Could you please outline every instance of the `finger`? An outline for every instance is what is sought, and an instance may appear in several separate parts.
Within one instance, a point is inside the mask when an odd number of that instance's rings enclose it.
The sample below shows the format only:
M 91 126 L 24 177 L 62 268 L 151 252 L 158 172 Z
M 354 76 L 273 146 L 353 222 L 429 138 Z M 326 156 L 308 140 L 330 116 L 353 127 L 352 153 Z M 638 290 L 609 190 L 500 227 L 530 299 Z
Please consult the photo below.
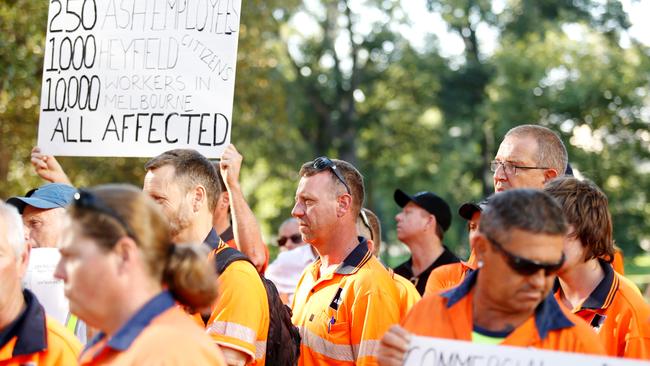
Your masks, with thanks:
M 36 158 L 32 158 L 31 161 L 32 165 L 36 167 L 38 169 L 47 169 L 47 164 L 41 159 Z

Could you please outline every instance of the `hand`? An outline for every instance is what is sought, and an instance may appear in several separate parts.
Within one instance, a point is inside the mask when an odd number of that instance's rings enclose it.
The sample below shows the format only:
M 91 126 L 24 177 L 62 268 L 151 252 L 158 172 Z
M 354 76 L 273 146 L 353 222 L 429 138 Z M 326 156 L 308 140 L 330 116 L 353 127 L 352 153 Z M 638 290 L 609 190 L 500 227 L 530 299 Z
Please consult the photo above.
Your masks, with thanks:
M 233 144 L 230 144 L 224 151 L 221 157 L 220 164 L 220 170 L 223 180 L 227 187 L 232 187 L 238 185 L 239 181 L 238 182 L 243 157 L 237 150 Z
M 53 183 L 60 183 L 70 185 L 72 185 L 69 179 L 63 169 L 54 156 L 46 155 L 42 154 L 39 147 L 33 147 L 31 154 L 31 163 L 36 173 L 43 179 Z
M 398 325 L 393 325 L 387 332 L 382 339 L 377 358 L 380 366 L 399 366 L 403 365 L 405 353 L 408 351 L 411 334 L 403 328 Z

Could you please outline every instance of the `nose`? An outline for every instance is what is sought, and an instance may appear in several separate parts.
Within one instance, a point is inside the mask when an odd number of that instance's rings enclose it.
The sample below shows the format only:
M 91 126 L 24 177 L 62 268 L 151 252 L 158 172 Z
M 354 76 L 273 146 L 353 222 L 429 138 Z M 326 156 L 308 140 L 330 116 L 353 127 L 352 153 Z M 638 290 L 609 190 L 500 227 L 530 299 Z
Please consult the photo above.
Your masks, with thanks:
M 545 271 L 540 269 L 540 270 L 533 274 L 528 277 L 528 282 L 532 288 L 536 290 L 540 290 L 540 291 L 544 289 L 546 282 L 546 278 Z
M 64 267 L 64 260 L 65 259 L 61 258 L 58 263 L 55 269 L 55 271 L 53 275 L 56 279 L 62 280 L 65 282 L 67 278 L 66 275 Z
M 507 176 L 505 172 L 505 168 L 504 165 L 500 164 L 497 164 L 497 167 L 493 174 L 495 180 L 504 181 L 502 180 L 507 180 Z
M 401 218 L 402 214 L 400 213 L 398 213 L 395 217 L 395 221 L 399 223 L 401 220 Z
M 304 214 L 304 210 L 301 203 L 300 202 L 296 202 L 291 212 L 291 215 L 296 218 L 299 218 L 303 216 Z

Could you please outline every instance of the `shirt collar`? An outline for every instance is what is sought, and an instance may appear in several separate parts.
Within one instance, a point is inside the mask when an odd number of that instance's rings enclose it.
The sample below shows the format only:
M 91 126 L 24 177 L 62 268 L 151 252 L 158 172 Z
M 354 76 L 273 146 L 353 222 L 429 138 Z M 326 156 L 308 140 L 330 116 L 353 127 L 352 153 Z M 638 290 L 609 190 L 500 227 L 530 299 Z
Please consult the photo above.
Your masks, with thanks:
M 205 239 L 204 242 L 206 244 L 212 249 L 217 249 L 221 240 L 219 236 L 214 229 L 215 228 L 212 228 Z
M 575 324 L 568 319 L 556 301 L 552 293 L 549 293 L 543 301 L 539 304 L 535 310 L 535 323 L 540 339 L 544 339 L 550 331 L 571 327 Z M 441 296 L 448 298 L 447 305 L 448 308 L 459 302 L 463 298 L 468 295 L 475 284 L 478 276 L 479 270 L 469 271 L 464 281 L 456 287 L 442 293 Z
M 149 324 L 156 317 L 168 309 L 174 306 L 175 302 L 169 291 L 163 291 L 148 302 L 129 319 L 126 324 L 121 327 L 107 342 L 107 346 L 118 351 L 126 351 L 132 343 Z M 107 336 L 102 332 L 97 335 L 93 341 L 88 344 L 87 349 Z
M 610 305 L 613 299 L 613 295 L 618 287 L 618 280 L 611 265 L 600 259 L 599 258 L 599 263 L 604 270 L 605 276 L 581 306 L 581 309 L 605 309 Z
M 232 226 L 229 226 L 229 227 L 217 236 L 221 237 L 219 238 L 225 242 L 227 242 L 234 239 L 234 235 Z
M 372 257 L 372 253 L 368 250 L 367 240 L 363 237 L 359 236 L 358 238 L 359 244 L 355 248 L 343 261 L 337 268 L 335 272 L 336 274 L 345 275 L 354 274 Z
M 26 305 L 26 308 L 10 326 L 0 333 L 0 340 L 2 340 L 1 348 L 9 341 L 15 337 L 17 338 L 12 354 L 14 356 L 27 355 L 39 352 L 47 349 L 46 324 L 46 320 L 44 310 L 34 295 L 29 290 L 25 289 L 23 293 Z

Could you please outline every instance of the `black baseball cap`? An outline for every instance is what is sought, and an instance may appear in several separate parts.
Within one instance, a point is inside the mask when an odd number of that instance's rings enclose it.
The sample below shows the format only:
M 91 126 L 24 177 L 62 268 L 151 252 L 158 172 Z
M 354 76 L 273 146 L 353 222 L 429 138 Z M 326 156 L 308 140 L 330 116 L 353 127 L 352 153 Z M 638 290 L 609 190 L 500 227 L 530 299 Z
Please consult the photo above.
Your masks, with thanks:
M 467 202 L 461 205 L 458 210 L 458 214 L 465 220 L 470 221 L 472 217 L 475 212 L 482 212 L 488 204 L 487 198 L 477 203 L 471 202 Z
M 444 232 L 450 227 L 452 218 L 450 208 L 446 201 L 434 193 L 427 191 L 419 192 L 412 196 L 407 194 L 400 189 L 396 189 L 394 193 L 394 201 L 401 207 L 403 207 L 410 202 L 413 202 L 435 216 L 438 223 L 443 229 Z

